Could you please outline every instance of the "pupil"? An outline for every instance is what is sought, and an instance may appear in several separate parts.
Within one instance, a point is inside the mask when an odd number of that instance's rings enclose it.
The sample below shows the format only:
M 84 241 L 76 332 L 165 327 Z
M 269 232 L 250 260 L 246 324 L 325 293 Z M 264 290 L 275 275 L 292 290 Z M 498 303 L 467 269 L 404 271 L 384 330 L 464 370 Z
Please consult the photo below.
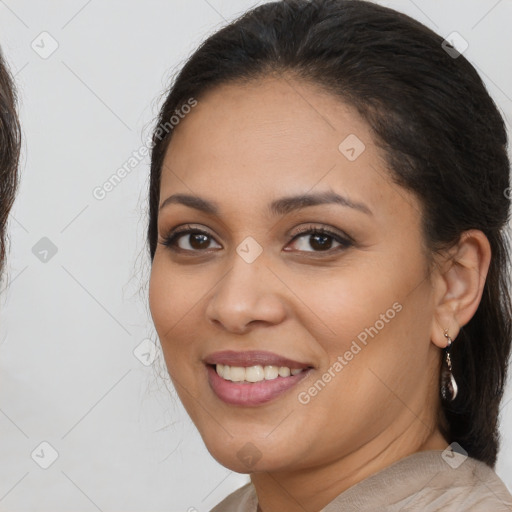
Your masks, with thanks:
M 191 235 L 191 246 L 195 249 L 200 249 L 208 246 L 208 236 L 203 234 L 194 234 L 196 235 Z
M 315 242 L 311 244 L 312 247 L 316 249 L 323 250 L 329 249 L 332 244 L 332 241 L 330 236 L 318 234 L 316 235 L 312 235 L 312 237 L 314 241 Z M 319 242 L 318 243 L 319 240 L 323 240 L 323 242 Z M 315 247 L 317 243 L 319 244 Z

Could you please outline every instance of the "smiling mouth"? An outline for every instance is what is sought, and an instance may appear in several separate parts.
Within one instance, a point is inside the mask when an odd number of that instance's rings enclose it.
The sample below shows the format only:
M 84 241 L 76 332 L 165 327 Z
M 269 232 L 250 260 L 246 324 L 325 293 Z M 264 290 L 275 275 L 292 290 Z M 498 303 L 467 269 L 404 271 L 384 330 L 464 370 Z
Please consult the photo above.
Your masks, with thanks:
M 257 365 L 246 367 L 225 365 L 223 364 L 210 365 L 215 368 L 217 375 L 227 381 L 250 384 L 265 381 L 276 380 L 278 377 L 285 378 L 296 375 L 307 370 L 307 368 L 294 368 L 292 369 L 286 366 L 265 365 L 267 366 Z
M 227 350 L 213 353 L 205 357 L 203 361 L 206 365 L 208 382 L 211 389 L 216 397 L 226 404 L 245 407 L 258 406 L 285 396 L 287 392 L 308 376 L 314 368 L 308 363 L 297 361 L 278 354 L 262 350 L 256 350 L 240 351 Z
M 246 407 L 252 407 L 261 406 L 287 396 L 288 392 L 309 375 L 313 368 L 309 367 L 291 369 L 290 367 L 269 365 L 256 365 L 245 367 L 216 364 L 206 364 L 209 387 L 218 399 L 231 406 Z

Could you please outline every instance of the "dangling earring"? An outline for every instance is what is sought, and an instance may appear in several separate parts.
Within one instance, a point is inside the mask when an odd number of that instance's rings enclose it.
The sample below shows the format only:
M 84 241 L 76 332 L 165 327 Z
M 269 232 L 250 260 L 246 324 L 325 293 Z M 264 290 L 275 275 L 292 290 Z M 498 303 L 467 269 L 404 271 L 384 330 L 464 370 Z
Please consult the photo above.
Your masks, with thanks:
M 448 345 L 445 349 L 445 361 L 446 365 L 443 364 L 441 372 L 441 394 L 443 399 L 449 401 L 453 401 L 457 395 L 458 391 L 458 387 L 452 372 L 452 364 L 450 356 L 450 347 L 453 341 L 448 334 L 448 330 L 446 328 L 444 334 L 448 341 Z

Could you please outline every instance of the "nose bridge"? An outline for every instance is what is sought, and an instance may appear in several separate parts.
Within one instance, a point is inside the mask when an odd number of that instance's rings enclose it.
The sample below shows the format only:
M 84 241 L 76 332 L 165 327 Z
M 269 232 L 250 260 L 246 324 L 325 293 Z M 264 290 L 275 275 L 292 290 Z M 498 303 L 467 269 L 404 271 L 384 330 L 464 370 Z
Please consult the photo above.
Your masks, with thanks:
M 267 267 L 268 262 L 262 247 L 252 237 L 247 237 L 236 248 L 230 260 L 230 268 L 215 288 L 207 307 L 207 314 L 211 320 L 215 320 L 223 324 L 225 328 L 236 331 L 242 331 L 248 323 L 257 320 L 272 323 L 277 322 L 281 319 L 284 312 L 284 307 L 274 286 L 278 286 L 278 282 Z
M 263 253 L 263 248 L 253 240 L 245 240 L 237 246 L 230 260 L 230 268 L 228 272 L 218 285 L 217 293 L 217 297 L 221 296 L 225 300 L 233 301 L 241 307 L 253 307 L 258 298 L 262 292 L 263 284 L 267 281 L 265 274 L 269 272 L 266 266 L 266 259 Z

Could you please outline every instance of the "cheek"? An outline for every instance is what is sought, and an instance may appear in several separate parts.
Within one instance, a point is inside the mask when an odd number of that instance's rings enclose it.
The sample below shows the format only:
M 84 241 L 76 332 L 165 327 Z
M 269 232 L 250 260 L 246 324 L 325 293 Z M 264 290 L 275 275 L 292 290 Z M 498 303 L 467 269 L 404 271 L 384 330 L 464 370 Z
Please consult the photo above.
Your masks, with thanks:
M 193 276 L 178 269 L 167 261 L 165 257 L 157 252 L 153 262 L 149 284 L 149 304 L 152 318 L 162 342 L 171 333 L 170 329 L 175 330 L 182 321 L 186 320 L 186 315 L 191 313 L 194 307 L 201 300 L 202 292 L 197 281 Z
M 173 340 L 181 339 L 180 328 L 186 320 L 187 299 L 186 292 L 191 286 L 191 282 L 187 283 L 189 287 L 183 287 L 179 273 L 172 272 L 161 258 L 155 256 L 151 272 L 149 287 L 149 305 L 153 321 L 170 371 L 169 363 L 180 357 L 176 352 L 179 348 L 185 346 L 183 343 L 173 343 Z M 169 356 L 172 351 L 172 357 Z
M 427 318 L 431 307 L 428 280 L 425 280 L 425 263 L 420 253 L 410 251 L 406 260 L 397 265 L 399 251 L 381 251 L 347 262 L 346 266 L 323 278 L 303 280 L 301 284 L 301 297 L 307 297 L 306 305 L 315 315 L 308 313 L 309 321 L 302 320 L 324 351 L 323 371 L 328 370 L 341 356 L 341 362 L 333 372 L 345 374 L 332 388 L 340 386 L 350 393 L 354 393 L 356 384 L 360 387 L 362 375 L 373 384 L 376 378 L 368 371 L 368 367 L 378 368 L 386 375 L 392 375 L 395 368 L 401 367 L 396 357 L 406 358 L 415 352 L 408 349 L 415 340 L 424 340 L 423 333 L 428 331 L 428 324 L 420 325 L 418 318 Z M 413 366 L 419 364 L 418 359 L 410 362 Z M 340 371 L 342 369 L 350 367 L 351 371 Z
M 200 426 L 202 408 L 197 406 L 200 401 L 199 375 L 206 370 L 194 354 L 196 346 L 194 340 L 198 334 L 198 325 L 194 318 L 194 305 L 198 306 L 203 293 L 200 288 L 201 284 L 194 277 L 179 271 L 167 263 L 164 258 L 155 256 L 153 263 L 149 285 L 149 304 L 152 317 L 161 345 L 167 369 L 181 402 L 194 423 Z
M 325 397 L 327 402 L 331 399 L 337 403 L 340 399 L 352 407 L 368 408 L 368 414 L 390 399 L 389 389 L 381 383 L 380 378 L 392 389 L 401 388 L 405 398 L 427 363 L 428 349 L 429 318 L 432 314 L 430 287 L 421 258 L 415 259 L 412 254 L 407 264 L 397 265 L 390 260 L 388 265 L 374 265 L 346 275 L 338 282 L 333 280 L 329 287 L 329 293 L 318 294 L 318 303 L 313 307 L 320 311 L 322 319 L 337 334 L 323 338 L 324 351 L 328 354 L 330 369 L 335 362 L 339 363 L 332 373 L 340 376 Z M 407 375 L 410 381 L 404 381 L 404 368 L 414 369 Z M 365 401 L 365 407 L 361 406 L 361 400 Z
M 188 381 L 191 377 L 191 366 L 196 366 L 202 367 L 193 353 L 197 346 L 197 340 L 199 325 L 197 320 L 198 308 L 203 307 L 203 301 L 205 292 L 203 279 L 196 273 L 180 270 L 165 260 L 165 255 L 155 255 L 151 271 L 149 286 L 149 305 L 153 322 L 159 338 L 168 370 L 172 377 L 182 379 L 181 375 L 185 375 Z
M 157 256 L 155 256 L 152 266 L 149 284 L 149 306 L 153 322 L 160 338 L 162 331 L 171 321 L 168 313 L 173 311 L 172 304 L 172 294 L 169 293 L 170 285 L 169 280 L 165 274 Z
M 379 330 L 383 330 L 384 325 L 389 325 L 385 320 L 394 319 L 397 315 L 395 303 L 400 302 L 405 294 L 407 276 L 392 273 L 392 269 L 385 271 L 378 264 L 376 273 L 375 266 L 360 265 L 360 269 L 354 266 L 334 273 L 321 279 L 304 280 L 301 284 L 301 296 L 308 299 L 304 301 L 310 312 L 314 313 L 308 323 L 309 326 L 317 325 L 319 329 L 312 333 L 318 340 L 323 340 L 324 348 L 330 352 L 342 353 L 352 341 L 360 335 L 360 339 L 364 339 L 366 330 L 376 323 Z M 384 314 L 384 321 L 380 318 Z

